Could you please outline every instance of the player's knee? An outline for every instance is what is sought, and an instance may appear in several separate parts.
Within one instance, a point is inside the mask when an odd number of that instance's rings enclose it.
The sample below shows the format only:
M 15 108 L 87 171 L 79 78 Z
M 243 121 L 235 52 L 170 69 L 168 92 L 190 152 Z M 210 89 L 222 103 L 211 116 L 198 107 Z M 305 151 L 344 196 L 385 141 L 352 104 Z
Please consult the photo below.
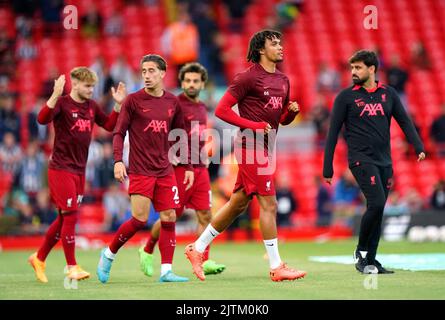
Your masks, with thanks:
M 377 201 L 369 205 L 370 212 L 371 211 L 376 214 L 382 214 L 384 210 L 385 204 L 385 202 L 383 201 Z
M 265 213 L 275 215 L 277 211 L 277 203 L 276 201 L 272 201 L 263 205 L 262 208 Z
M 248 205 L 248 201 L 247 203 L 243 202 L 235 202 L 237 203 L 232 203 L 233 207 L 233 211 L 237 213 L 238 214 L 240 214 L 246 211 Z
M 174 222 L 176 221 L 176 213 L 174 209 L 168 209 L 170 210 L 161 211 L 160 213 L 160 217 L 161 221 Z
M 133 210 L 132 215 L 134 218 L 140 221 L 145 222 L 148 220 L 148 212 L 144 212 L 141 210 L 142 211 L 137 210 Z

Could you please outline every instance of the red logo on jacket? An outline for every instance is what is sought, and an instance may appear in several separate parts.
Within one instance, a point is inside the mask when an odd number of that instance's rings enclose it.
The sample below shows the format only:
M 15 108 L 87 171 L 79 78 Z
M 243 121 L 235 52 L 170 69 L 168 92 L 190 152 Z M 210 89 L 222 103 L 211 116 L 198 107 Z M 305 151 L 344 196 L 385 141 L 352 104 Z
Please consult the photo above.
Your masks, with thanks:
M 371 116 L 376 116 L 380 115 L 378 113 L 383 116 L 385 115 L 384 110 L 381 103 L 371 104 L 366 103 L 364 107 L 360 114 L 360 117 L 362 117 L 365 112 L 369 112 L 368 113 L 367 115 L 373 117 Z

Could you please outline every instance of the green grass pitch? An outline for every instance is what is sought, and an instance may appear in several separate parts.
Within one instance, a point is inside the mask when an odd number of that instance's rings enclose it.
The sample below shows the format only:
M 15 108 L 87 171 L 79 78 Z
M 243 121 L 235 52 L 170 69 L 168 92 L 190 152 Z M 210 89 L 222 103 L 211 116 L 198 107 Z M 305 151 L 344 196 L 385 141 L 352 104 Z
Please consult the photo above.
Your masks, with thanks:
M 64 264 L 64 256 L 61 250 L 52 251 L 47 260 L 47 275 L 50 283 L 44 284 L 37 282 L 32 269 L 26 261 L 31 251 L 6 251 L 0 253 L 0 299 L 154 299 L 180 300 L 225 299 L 235 300 L 248 299 L 260 300 L 289 299 L 445 299 L 445 271 L 419 271 L 415 272 L 398 270 L 394 275 L 378 275 L 376 289 L 366 289 L 364 285 L 365 276 L 357 273 L 352 265 L 311 262 L 307 257 L 315 255 L 339 255 L 352 254 L 356 242 L 352 240 L 320 243 L 308 242 L 288 242 L 280 244 L 280 253 L 283 260 L 293 267 L 297 267 L 308 272 L 306 278 L 293 282 L 274 283 L 268 277 L 268 263 L 263 257 L 265 250 L 261 242 L 214 244 L 211 251 L 211 258 L 226 265 L 227 269 L 222 274 L 208 276 L 205 282 L 199 281 L 191 272 L 191 268 L 183 253 L 184 246 L 177 245 L 173 267 L 176 273 L 190 278 L 189 283 L 159 283 L 160 258 L 157 248 L 155 255 L 155 274 L 150 279 L 143 275 L 139 269 L 137 247 L 122 248 L 113 266 L 109 283 L 103 285 L 98 281 L 95 271 L 99 256 L 99 250 L 83 251 L 77 249 L 77 260 L 80 265 L 93 275 L 90 279 L 78 283 L 78 289 L 65 289 L 63 272 Z M 380 253 L 443 253 L 443 243 L 381 242 Z

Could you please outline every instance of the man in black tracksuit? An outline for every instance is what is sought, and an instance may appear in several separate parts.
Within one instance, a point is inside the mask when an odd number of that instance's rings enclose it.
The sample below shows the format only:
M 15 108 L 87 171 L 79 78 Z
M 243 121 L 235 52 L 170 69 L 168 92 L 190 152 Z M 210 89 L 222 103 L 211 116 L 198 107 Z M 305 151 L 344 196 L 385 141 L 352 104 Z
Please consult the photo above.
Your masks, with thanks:
M 377 56 L 374 52 L 362 50 L 355 53 L 349 60 L 354 85 L 340 92 L 335 100 L 325 149 L 323 175 L 326 182 L 331 184 L 333 175 L 333 158 L 338 136 L 343 124 L 345 124 L 345 136 L 348 148 L 348 157 L 349 167 L 360 187 L 367 201 L 367 209 L 362 218 L 360 229 L 358 246 L 354 253 L 356 269 L 363 273 L 394 273 L 384 268 L 375 258 L 381 232 L 381 225 L 385 203 L 392 184 L 393 171 L 390 150 L 390 126 L 392 116 L 397 121 L 410 143 L 413 144 L 419 161 L 425 159 L 424 147 L 394 88 L 375 81 L 375 76 L 378 66 Z

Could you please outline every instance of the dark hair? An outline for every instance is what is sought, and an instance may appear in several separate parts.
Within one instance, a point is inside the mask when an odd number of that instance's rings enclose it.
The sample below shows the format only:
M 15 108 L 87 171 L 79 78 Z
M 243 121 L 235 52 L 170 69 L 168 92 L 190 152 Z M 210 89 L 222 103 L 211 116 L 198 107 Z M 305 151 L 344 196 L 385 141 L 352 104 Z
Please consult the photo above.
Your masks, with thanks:
M 260 50 L 265 48 L 265 45 L 266 39 L 273 40 L 271 39 L 276 38 L 281 39 L 282 35 L 280 32 L 272 30 L 263 30 L 254 34 L 250 40 L 248 52 L 247 57 L 247 61 L 257 63 L 260 61 Z
M 149 54 L 142 57 L 140 64 L 142 67 L 142 63 L 152 61 L 150 62 L 155 62 L 160 70 L 166 71 L 167 67 L 167 64 L 163 57 L 159 56 L 161 55 L 153 54 Z
M 195 62 L 191 62 L 193 63 L 188 63 L 181 67 L 178 76 L 179 81 L 183 82 L 186 73 L 199 73 L 201 76 L 201 80 L 205 83 L 208 79 L 208 73 L 205 67 L 199 63 Z
M 362 62 L 368 67 L 372 66 L 373 64 L 375 67 L 375 72 L 377 72 L 378 66 L 378 59 L 376 53 L 372 51 L 362 50 L 358 50 L 360 51 L 355 52 L 351 58 L 349 59 L 349 63 Z

